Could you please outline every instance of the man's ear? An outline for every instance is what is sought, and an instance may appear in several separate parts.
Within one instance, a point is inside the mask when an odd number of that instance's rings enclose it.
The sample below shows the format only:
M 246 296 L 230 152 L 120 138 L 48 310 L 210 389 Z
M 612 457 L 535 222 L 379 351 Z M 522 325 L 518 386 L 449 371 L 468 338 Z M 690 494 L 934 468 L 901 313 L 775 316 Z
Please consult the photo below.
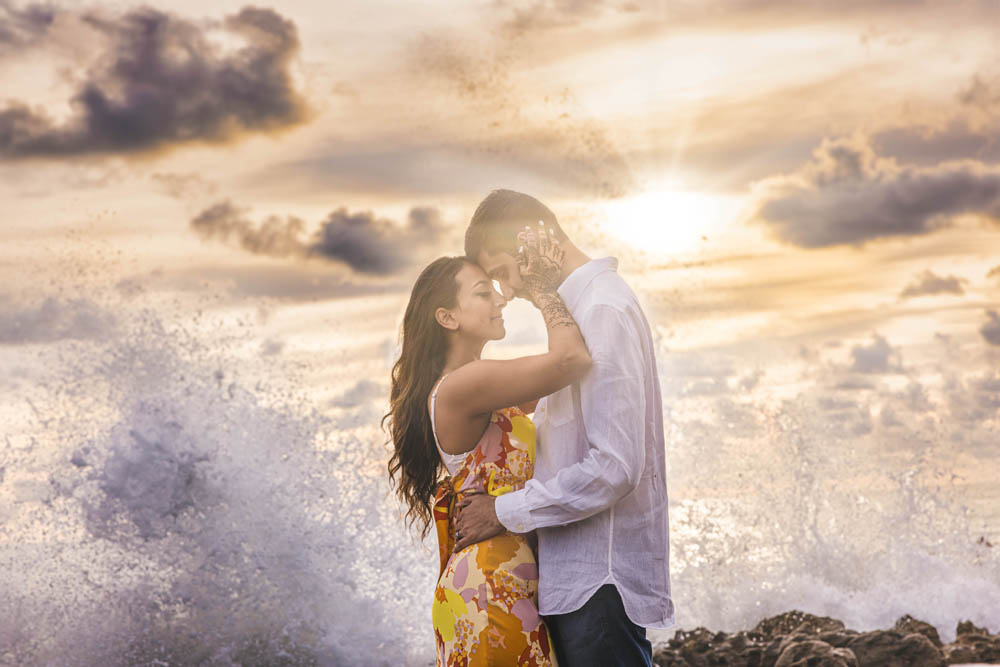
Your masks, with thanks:
M 435 310 L 435 318 L 440 325 L 446 329 L 454 331 L 458 331 L 459 324 L 452 311 L 442 307 L 440 307 Z

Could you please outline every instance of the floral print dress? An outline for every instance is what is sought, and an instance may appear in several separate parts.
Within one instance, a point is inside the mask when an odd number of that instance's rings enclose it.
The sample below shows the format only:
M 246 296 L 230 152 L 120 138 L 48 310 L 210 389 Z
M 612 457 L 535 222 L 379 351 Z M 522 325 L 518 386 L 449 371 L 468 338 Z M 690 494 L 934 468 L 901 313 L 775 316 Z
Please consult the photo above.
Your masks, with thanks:
M 521 488 L 532 475 L 535 458 L 535 430 L 532 421 L 517 407 L 493 412 L 490 423 L 476 447 L 467 454 L 459 470 L 438 485 L 433 507 L 440 553 L 440 577 L 435 591 L 432 616 L 436 642 L 438 667 L 511 666 L 515 665 L 546 666 L 557 664 L 547 629 L 537 610 L 538 569 L 534 553 L 523 535 L 506 532 L 455 553 L 455 504 L 467 491 L 485 491 L 495 496 Z

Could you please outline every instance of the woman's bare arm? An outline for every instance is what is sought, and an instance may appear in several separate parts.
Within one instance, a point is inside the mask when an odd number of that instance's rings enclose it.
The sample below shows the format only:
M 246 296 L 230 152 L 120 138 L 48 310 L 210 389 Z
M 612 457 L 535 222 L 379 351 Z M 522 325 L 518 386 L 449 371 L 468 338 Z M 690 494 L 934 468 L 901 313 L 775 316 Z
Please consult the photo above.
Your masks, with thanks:
M 579 328 L 556 290 L 561 278 L 561 251 L 551 238 L 541 240 L 528 235 L 525 245 L 525 260 L 521 268 L 524 288 L 541 312 L 548 332 L 548 349 L 547 353 L 508 360 L 478 360 L 465 365 L 450 374 L 447 381 L 442 383 L 437 399 L 437 409 L 450 419 L 457 419 L 484 426 L 483 417 L 496 409 L 528 403 L 533 410 L 536 401 L 582 378 L 590 369 L 592 362 Z M 476 443 L 472 438 L 458 438 L 459 443 L 440 443 L 447 453 L 460 453 Z

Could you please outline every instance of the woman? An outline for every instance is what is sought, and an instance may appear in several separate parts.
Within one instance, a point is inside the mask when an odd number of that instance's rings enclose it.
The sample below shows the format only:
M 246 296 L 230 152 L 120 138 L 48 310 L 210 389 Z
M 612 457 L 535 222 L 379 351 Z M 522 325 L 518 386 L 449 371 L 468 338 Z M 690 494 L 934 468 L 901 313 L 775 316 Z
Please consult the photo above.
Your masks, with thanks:
M 519 237 L 523 244 L 519 265 L 526 294 L 541 311 L 548 329 L 549 351 L 544 354 L 502 361 L 480 359 L 485 342 L 505 336 L 502 310 L 506 303 L 479 266 L 463 258 L 441 258 L 430 264 L 416 281 L 404 317 L 402 354 L 393 368 L 389 419 L 394 451 L 388 467 L 400 498 L 408 507 L 407 518 L 422 523 L 425 536 L 432 518 L 436 524 L 440 553 L 440 574 L 432 607 L 438 666 L 513 665 L 555 665 L 556 661 L 547 630 L 537 611 L 537 563 L 525 536 L 507 532 L 454 553 L 455 504 L 466 494 L 483 492 L 498 495 L 523 486 L 533 473 L 536 432 L 527 414 L 537 400 L 583 377 L 592 363 L 579 330 L 555 289 L 561 280 L 562 252 L 557 241 L 542 227 L 536 234 L 529 229 Z M 439 482 L 442 465 L 449 475 Z

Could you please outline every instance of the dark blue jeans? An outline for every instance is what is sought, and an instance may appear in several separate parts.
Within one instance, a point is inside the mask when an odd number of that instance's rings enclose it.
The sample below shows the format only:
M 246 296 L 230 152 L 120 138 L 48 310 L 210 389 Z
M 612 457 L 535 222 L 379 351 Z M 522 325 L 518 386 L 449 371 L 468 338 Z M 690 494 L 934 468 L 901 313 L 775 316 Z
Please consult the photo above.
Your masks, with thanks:
M 645 628 L 634 624 L 626 615 L 620 596 L 614 584 L 607 584 L 600 587 L 581 608 L 569 613 L 544 617 L 561 667 L 651 667 L 651 644 L 646 638 Z

